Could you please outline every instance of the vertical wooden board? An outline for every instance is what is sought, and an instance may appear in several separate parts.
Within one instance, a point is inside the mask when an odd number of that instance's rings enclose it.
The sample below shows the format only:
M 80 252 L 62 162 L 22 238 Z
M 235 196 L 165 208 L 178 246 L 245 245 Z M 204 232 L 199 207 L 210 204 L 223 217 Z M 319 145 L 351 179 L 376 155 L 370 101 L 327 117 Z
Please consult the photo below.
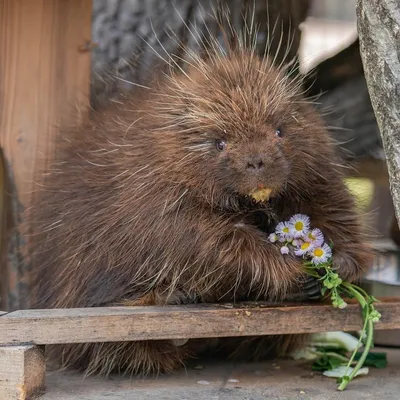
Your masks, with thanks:
M 45 361 L 44 348 L 30 345 L 25 346 L 20 346 L 0 347 L 0 398 L 3 400 L 26 400 L 31 399 L 35 396 L 41 394 L 45 388 Z
M 91 39 L 92 0 L 1 0 L 0 5 L 0 142 L 4 155 L 7 172 L 7 193 L 9 197 L 6 208 L 9 234 L 7 249 L 2 248 L 2 265 L 0 279 L 3 280 L 2 309 L 9 310 L 29 307 L 29 289 L 26 272 L 29 266 L 27 226 L 24 222 L 24 212 L 28 212 L 33 198 L 33 193 L 41 179 L 35 174 L 42 169 L 51 157 L 54 149 L 53 139 L 57 132 L 58 127 L 65 123 L 85 118 L 89 99 L 91 61 L 90 52 L 84 50 L 85 43 Z

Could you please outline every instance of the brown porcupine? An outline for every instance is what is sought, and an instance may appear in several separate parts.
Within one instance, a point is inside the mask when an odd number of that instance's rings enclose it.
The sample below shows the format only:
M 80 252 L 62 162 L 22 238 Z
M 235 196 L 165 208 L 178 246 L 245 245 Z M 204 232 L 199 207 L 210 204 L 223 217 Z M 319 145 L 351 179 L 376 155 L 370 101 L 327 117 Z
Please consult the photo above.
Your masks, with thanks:
M 63 132 L 54 163 L 48 174 L 32 215 L 35 234 L 33 242 L 34 308 L 113 306 L 117 305 L 158 305 L 194 302 L 303 299 L 314 296 L 318 285 L 306 278 L 301 262 L 291 255 L 283 256 L 278 245 L 268 242 L 267 235 L 277 222 L 299 212 L 309 215 L 313 224 L 321 228 L 326 238 L 334 242 L 334 264 L 343 278 L 350 281 L 357 279 L 369 264 L 370 252 L 362 240 L 361 230 L 352 199 L 337 167 L 334 147 L 320 118 L 301 94 L 301 82 L 275 66 L 269 57 L 260 58 L 237 37 L 223 50 L 216 40 L 204 57 L 189 53 L 185 66 L 153 80 L 149 88 L 142 88 L 131 95 L 126 95 L 95 112 L 86 124 Z M 190 340 L 180 347 L 174 341 L 155 341 L 54 346 L 52 351 L 64 364 L 85 369 L 87 373 L 107 374 L 113 371 L 136 373 L 173 371 L 198 350 L 200 342 Z M 302 336 L 224 339 L 223 352 L 244 353 L 252 357 L 284 354 L 301 341 Z M 256 203 L 248 194 L 261 185 L 271 190 L 270 200 Z

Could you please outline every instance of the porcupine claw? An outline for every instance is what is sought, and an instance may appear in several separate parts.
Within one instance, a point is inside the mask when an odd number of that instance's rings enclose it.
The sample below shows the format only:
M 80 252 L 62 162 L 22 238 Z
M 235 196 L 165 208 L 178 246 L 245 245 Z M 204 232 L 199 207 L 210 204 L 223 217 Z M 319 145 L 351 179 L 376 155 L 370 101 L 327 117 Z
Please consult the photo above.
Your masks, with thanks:
M 321 291 L 322 285 L 320 280 L 312 276 L 308 276 L 305 281 L 303 285 L 304 292 L 308 299 L 311 300 L 317 300 L 321 298 Z

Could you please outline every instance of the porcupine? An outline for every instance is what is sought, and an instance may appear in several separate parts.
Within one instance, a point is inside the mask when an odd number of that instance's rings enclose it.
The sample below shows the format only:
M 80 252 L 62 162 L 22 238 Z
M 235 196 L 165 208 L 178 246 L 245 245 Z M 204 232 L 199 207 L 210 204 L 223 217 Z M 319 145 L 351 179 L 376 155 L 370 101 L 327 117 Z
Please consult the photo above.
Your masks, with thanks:
M 278 244 L 269 242 L 267 237 L 277 223 L 296 213 L 308 214 L 314 226 L 321 228 L 327 240 L 334 242 L 333 259 L 340 276 L 349 281 L 357 280 L 368 266 L 371 252 L 363 240 L 354 202 L 337 167 L 335 148 L 322 121 L 310 103 L 303 97 L 299 78 L 292 79 L 289 72 L 277 66 L 269 56 L 261 57 L 237 35 L 233 34 L 223 50 L 216 39 L 203 57 L 189 52 L 185 68 L 179 67 L 141 87 L 132 94 L 125 94 L 94 112 L 89 121 L 80 126 L 62 131 L 54 161 L 32 213 L 34 255 L 33 260 L 34 308 L 157 305 L 223 301 L 260 300 L 278 301 L 319 297 L 319 282 L 306 276 L 301 260 L 291 255 L 282 255 Z M 173 371 L 199 352 L 206 341 L 190 340 L 183 344 L 166 340 L 62 345 L 51 347 L 49 355 L 67 365 L 104 375 L 116 371 L 141 374 Z M 306 340 L 303 334 L 243 338 L 225 338 L 215 351 L 254 359 L 287 354 Z M 255 201 L 249 194 L 260 187 L 269 189 L 270 195 L 265 201 Z

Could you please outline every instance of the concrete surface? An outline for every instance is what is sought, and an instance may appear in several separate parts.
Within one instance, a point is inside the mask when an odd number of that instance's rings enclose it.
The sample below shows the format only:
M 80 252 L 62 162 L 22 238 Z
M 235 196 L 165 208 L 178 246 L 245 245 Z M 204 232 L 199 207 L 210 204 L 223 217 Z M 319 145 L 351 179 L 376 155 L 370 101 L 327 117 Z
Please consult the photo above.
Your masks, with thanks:
M 48 374 L 47 383 L 47 392 L 40 400 L 148 400 L 152 399 L 163 400 L 292 400 L 332 400 L 375 399 L 396 400 L 400 399 L 400 349 L 377 349 L 375 351 L 387 351 L 389 364 L 384 370 L 370 369 L 369 376 L 356 378 L 345 392 L 340 393 L 336 389 L 335 379 L 325 377 L 318 373 L 312 373 L 309 363 L 282 360 L 278 362 L 240 364 L 209 362 L 201 362 L 189 366 L 178 374 L 143 380 L 123 378 L 114 376 L 107 380 L 92 377 L 84 379 L 76 372 L 57 372 Z

